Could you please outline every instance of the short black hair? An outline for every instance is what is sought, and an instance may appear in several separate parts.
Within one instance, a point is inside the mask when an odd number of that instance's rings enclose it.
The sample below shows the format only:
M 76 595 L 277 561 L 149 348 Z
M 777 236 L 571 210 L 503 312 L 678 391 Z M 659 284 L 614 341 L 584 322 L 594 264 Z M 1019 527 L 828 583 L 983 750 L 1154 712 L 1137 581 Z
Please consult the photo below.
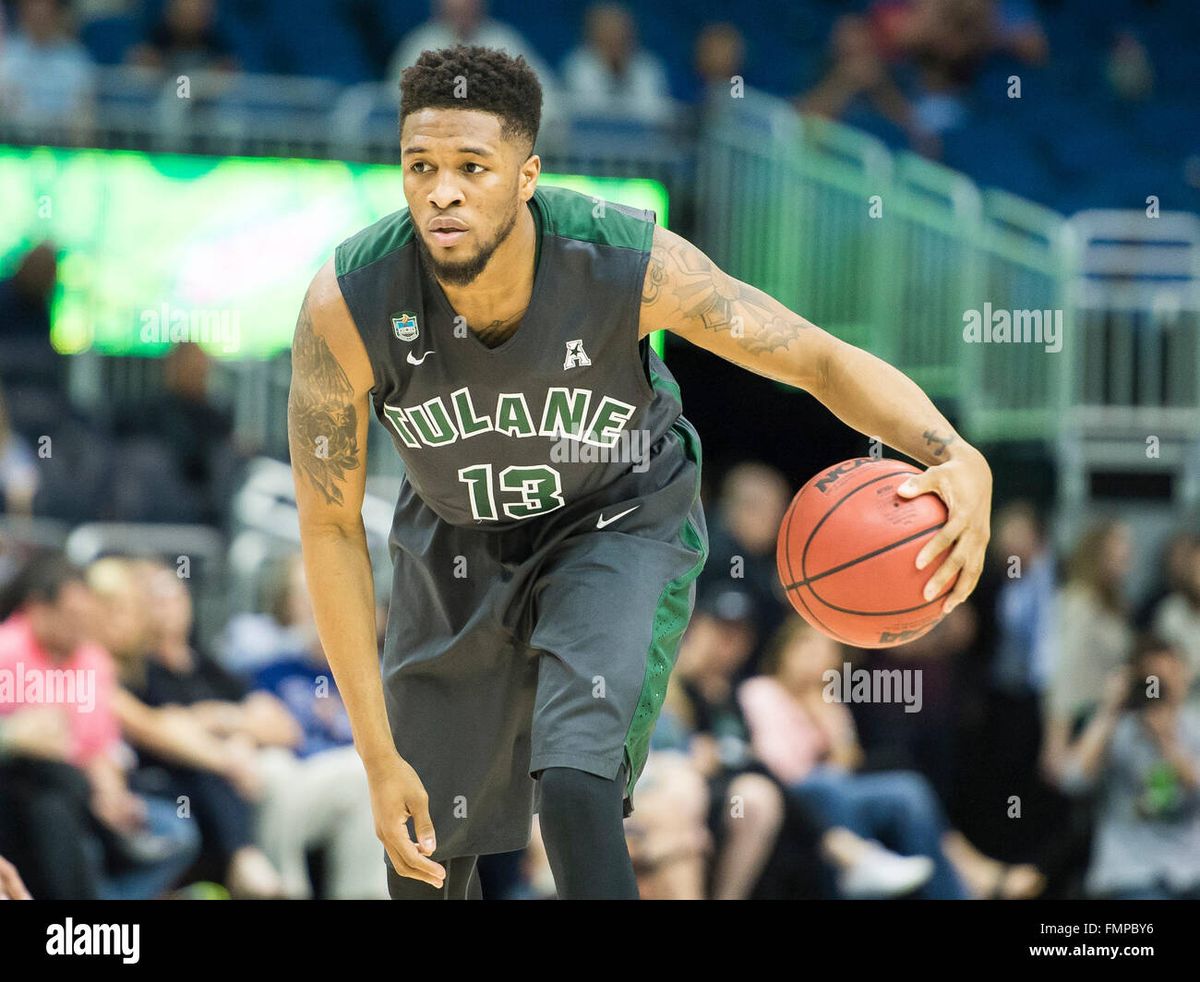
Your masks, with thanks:
M 55 550 L 46 550 L 34 555 L 5 587 L 0 595 L 0 619 L 4 619 L 31 602 L 56 603 L 64 587 L 73 582 L 86 583 L 83 571 L 63 554 Z
M 521 56 L 513 57 L 503 50 L 462 44 L 455 47 L 424 51 L 414 65 L 403 71 L 400 84 L 401 93 L 399 123 L 401 127 L 410 114 L 426 108 L 470 109 L 491 113 L 501 118 L 503 134 L 526 139 L 532 151 L 540 126 L 543 93 L 537 75 Z

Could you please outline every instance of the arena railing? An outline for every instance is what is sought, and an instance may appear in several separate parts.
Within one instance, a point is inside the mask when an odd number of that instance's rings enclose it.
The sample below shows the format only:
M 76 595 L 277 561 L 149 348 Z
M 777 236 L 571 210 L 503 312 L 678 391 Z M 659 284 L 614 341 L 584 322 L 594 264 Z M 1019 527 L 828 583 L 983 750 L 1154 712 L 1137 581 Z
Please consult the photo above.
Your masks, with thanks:
M 1070 405 L 1088 415 L 1096 403 L 1086 393 L 1100 385 L 1135 396 L 1116 361 L 1099 368 L 1083 353 L 1085 338 L 1070 339 L 1077 318 L 1071 285 L 1080 267 L 1074 229 L 1062 215 L 1010 194 L 979 190 L 967 176 L 906 152 L 893 154 L 870 136 L 825 120 L 798 118 L 791 104 L 758 93 L 743 105 L 734 100 L 709 118 L 697 151 L 701 244 L 730 272 L 762 288 L 843 339 L 867 348 L 901 368 L 935 397 L 956 401 L 974 438 L 985 440 L 1052 440 Z M 1032 337 L 1019 343 L 989 339 L 974 344 L 965 329 L 970 318 L 982 319 L 998 312 Z M 1181 397 L 1195 355 L 1174 365 L 1173 397 Z M 1179 334 L 1177 348 L 1191 335 Z

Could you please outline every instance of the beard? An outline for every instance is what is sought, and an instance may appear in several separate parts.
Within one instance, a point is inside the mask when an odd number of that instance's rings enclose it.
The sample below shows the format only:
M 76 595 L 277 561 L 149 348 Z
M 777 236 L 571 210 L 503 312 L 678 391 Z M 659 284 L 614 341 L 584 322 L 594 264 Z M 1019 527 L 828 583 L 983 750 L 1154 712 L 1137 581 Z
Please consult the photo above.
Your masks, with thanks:
M 451 262 L 437 260 L 426 243 L 422 234 L 417 234 L 418 253 L 427 272 L 440 281 L 455 286 L 464 286 L 470 284 L 483 272 L 496 249 L 509 237 L 516 225 L 520 203 L 519 199 L 514 199 L 513 205 L 493 239 L 480 248 L 476 255 L 469 259 Z

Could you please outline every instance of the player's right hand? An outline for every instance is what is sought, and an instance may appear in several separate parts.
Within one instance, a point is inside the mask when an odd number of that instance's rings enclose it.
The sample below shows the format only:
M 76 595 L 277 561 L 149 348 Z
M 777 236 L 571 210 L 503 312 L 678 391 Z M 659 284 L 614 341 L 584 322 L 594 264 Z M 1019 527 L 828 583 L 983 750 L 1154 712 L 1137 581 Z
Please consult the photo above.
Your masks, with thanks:
M 428 808 L 428 794 L 415 770 L 398 754 L 384 766 L 373 770 L 368 777 L 376 835 L 384 845 L 393 867 L 398 875 L 419 880 L 439 888 L 444 884 L 445 868 L 428 858 L 436 849 L 435 832 Z M 411 815 L 417 843 L 410 838 L 406 823 Z

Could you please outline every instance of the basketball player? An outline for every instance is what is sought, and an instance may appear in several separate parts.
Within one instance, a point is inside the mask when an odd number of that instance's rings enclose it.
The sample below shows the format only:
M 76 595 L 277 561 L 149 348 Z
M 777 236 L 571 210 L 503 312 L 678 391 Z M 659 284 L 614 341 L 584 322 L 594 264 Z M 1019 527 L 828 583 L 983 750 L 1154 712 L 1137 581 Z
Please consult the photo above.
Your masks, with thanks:
M 811 392 L 850 426 L 930 465 L 908 493 L 937 492 L 949 506 L 949 521 L 919 556 L 919 566 L 951 548 L 927 584 L 932 599 L 959 573 L 944 608 L 961 603 L 977 581 L 989 532 L 991 471 L 910 379 L 880 360 L 825 333 L 762 292 L 720 271 L 696 246 L 654 224 L 654 216 L 565 190 L 538 188 L 541 85 L 526 64 L 495 49 L 463 47 L 425 52 L 401 82 L 401 160 L 407 206 L 343 241 L 310 284 L 295 331 L 288 416 L 305 566 L 321 639 L 350 716 L 356 745 L 365 765 L 392 898 L 479 898 L 476 858 L 526 847 L 536 811 L 559 898 L 636 898 L 638 891 L 622 832 L 709 546 L 699 495 L 701 443 L 681 411 L 679 387 L 649 344 L 648 334 L 664 328 L 749 370 Z M 370 411 L 385 425 L 406 467 L 389 542 L 394 574 L 382 665 L 377 657 L 372 578 L 361 517 Z M 753 405 L 730 407 L 754 423 Z

